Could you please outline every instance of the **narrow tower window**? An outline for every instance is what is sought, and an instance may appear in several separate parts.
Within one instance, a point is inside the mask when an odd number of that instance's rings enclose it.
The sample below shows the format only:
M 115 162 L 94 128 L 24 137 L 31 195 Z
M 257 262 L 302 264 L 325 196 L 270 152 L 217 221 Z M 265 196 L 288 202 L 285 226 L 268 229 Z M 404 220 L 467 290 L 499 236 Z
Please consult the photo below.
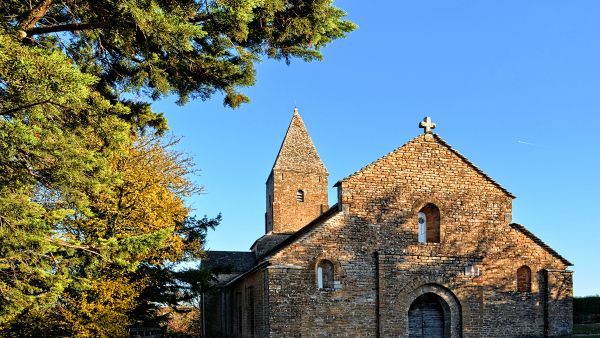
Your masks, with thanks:
M 304 191 L 302 190 L 298 190 L 297 193 L 297 201 L 300 202 L 304 202 Z
M 319 289 L 326 288 L 334 288 L 334 268 L 333 263 L 327 260 L 323 260 L 319 262 L 317 270 L 317 280 Z
M 531 272 L 530 268 L 526 266 L 521 266 L 517 271 L 517 291 L 520 292 L 531 292 Z

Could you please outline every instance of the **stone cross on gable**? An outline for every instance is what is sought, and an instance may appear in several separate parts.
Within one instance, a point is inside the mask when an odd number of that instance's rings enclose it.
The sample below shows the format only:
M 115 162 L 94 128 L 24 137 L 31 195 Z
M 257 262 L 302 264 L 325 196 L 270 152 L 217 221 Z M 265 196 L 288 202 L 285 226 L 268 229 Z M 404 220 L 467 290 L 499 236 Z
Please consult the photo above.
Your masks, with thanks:
M 425 117 L 422 123 L 421 121 L 418 128 L 423 128 L 425 129 L 425 133 L 429 133 L 431 130 L 436 128 L 436 124 L 435 123 L 431 123 L 431 121 L 430 117 Z

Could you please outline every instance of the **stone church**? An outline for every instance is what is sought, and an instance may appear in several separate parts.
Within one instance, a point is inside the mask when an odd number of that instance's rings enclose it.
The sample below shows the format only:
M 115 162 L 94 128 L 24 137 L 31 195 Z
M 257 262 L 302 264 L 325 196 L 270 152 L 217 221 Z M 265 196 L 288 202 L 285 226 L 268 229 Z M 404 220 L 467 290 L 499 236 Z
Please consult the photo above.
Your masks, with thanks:
M 232 273 L 219 275 L 219 282 L 228 287 L 223 294 L 203 296 L 204 335 L 211 338 L 222 337 L 284 338 L 293 337 L 446 337 L 559 337 L 572 333 L 572 272 L 565 269 L 572 264 L 520 224 L 512 223 L 512 201 L 515 197 L 432 131 L 435 126 L 428 117 L 420 125 L 424 133 L 351 175 L 336 182 L 338 203 L 328 206 L 328 173 L 316 150 L 300 116 L 296 110 L 266 184 L 265 235 L 255 241 L 249 252 L 210 251 L 202 263 L 203 267 L 228 266 Z

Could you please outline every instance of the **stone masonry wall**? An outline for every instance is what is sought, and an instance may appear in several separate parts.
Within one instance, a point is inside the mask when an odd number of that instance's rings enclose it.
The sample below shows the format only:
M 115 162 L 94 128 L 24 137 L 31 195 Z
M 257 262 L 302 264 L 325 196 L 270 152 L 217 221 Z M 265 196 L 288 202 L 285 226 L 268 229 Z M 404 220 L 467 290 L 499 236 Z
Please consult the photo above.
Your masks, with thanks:
M 553 318 L 569 305 L 570 289 L 568 277 L 550 279 L 556 286 L 551 289 L 562 295 L 556 303 L 549 302 L 546 310 L 543 271 L 566 269 L 565 262 L 541 247 L 530 238 L 509 225 L 512 208 L 512 196 L 480 172 L 441 141 L 427 142 L 423 134 L 407 144 L 345 179 L 338 186 L 340 212 L 316 227 L 292 244 L 269 258 L 269 305 L 270 337 L 407 337 L 407 309 L 417 296 L 425 292 L 435 293 L 447 302 L 448 309 L 454 307 L 453 336 L 462 331 L 462 337 L 544 337 L 544 318 Z M 417 213 L 428 203 L 434 203 L 440 210 L 440 243 L 418 243 Z M 316 265 L 321 258 L 333 261 L 335 268 L 335 288 L 318 290 L 316 279 Z M 532 272 L 532 292 L 516 292 L 516 270 L 525 264 Z M 468 266 L 478 267 L 481 272 L 481 276 L 467 276 L 464 269 Z
M 287 171 L 274 170 L 269 179 L 273 183 L 267 183 L 267 187 L 273 186 L 271 194 L 273 203 L 272 210 L 272 231 L 275 233 L 295 232 L 314 219 L 328 209 L 328 198 L 327 189 L 328 185 L 327 174 L 310 174 Z M 297 191 L 301 189 L 304 193 L 304 202 L 297 202 Z
M 374 257 L 371 253 L 363 255 L 360 246 L 360 232 L 346 232 L 342 227 L 345 225 L 343 214 L 338 213 L 304 239 L 285 249 L 272 260 L 273 264 L 269 267 L 270 289 L 269 297 L 271 310 L 270 327 L 270 337 L 374 337 L 376 325 L 375 275 Z M 334 264 L 334 287 L 318 289 L 317 280 L 317 262 L 325 258 Z
M 221 333 L 213 332 L 213 336 L 208 337 L 245 338 L 258 338 L 267 337 L 266 330 L 268 327 L 268 297 L 265 292 L 268 279 L 268 275 L 263 270 L 259 270 L 238 281 L 233 283 L 227 293 L 227 300 L 224 304 L 224 313 L 227 318 L 224 332 Z
M 546 314 L 547 328 L 546 333 L 548 337 L 558 337 L 572 334 L 573 304 L 572 294 L 573 280 L 572 272 L 567 271 L 555 270 L 550 269 L 545 271 L 546 276 Z

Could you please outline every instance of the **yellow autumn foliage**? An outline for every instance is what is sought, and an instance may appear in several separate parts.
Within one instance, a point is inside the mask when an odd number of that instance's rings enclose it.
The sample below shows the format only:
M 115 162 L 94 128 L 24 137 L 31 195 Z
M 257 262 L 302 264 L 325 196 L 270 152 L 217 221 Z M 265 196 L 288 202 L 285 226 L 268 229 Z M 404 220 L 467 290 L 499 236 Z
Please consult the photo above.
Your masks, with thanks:
M 201 192 L 202 188 L 193 182 L 190 176 L 196 173 L 191 157 L 185 153 L 171 149 L 179 140 L 153 137 L 141 137 L 134 140 L 128 147 L 126 153 L 114 155 L 109 162 L 113 172 L 119 174 L 121 183 L 111 191 L 105 191 L 92 195 L 90 207 L 95 216 L 76 215 L 64 222 L 62 230 L 66 237 L 77 238 L 84 237 L 90 242 L 98 238 L 106 239 L 111 238 L 123 239 L 131 236 L 150 234 L 167 229 L 173 229 L 172 233 L 163 243 L 162 248 L 136 253 L 128 260 L 155 265 L 161 265 L 167 262 L 177 262 L 200 257 L 203 245 L 201 237 L 197 239 L 189 236 L 183 223 L 192 210 L 184 204 L 184 198 Z M 91 289 L 85 293 L 74 296 L 65 295 L 59 310 L 73 336 L 84 338 L 127 337 L 127 326 L 133 324 L 127 313 L 135 308 L 147 279 L 141 275 L 130 274 L 126 276 L 123 268 L 110 263 L 103 269 L 92 274 Z
M 58 308 L 61 313 L 65 325 L 70 328 L 73 337 L 82 338 L 116 338 L 129 336 L 127 327 L 130 323 L 127 313 L 136 307 L 136 299 L 143 288 L 144 281 L 131 282 L 125 275 L 116 277 L 100 278 L 92 281 L 90 290 L 77 296 L 64 295 L 62 304 Z
M 122 183 L 112 190 L 94 194 L 91 200 L 91 208 L 96 217 L 78 215 L 65 222 L 65 232 L 74 238 L 79 238 L 82 234 L 90 239 L 115 237 L 121 239 L 131 236 L 154 233 L 163 229 L 174 228 L 173 234 L 163 244 L 163 248 L 149 252 L 141 252 L 129 259 L 156 265 L 162 264 L 167 261 L 175 262 L 187 259 L 195 259 L 200 257 L 202 245 L 199 241 L 189 240 L 180 225 L 192 210 L 184 204 L 184 198 L 201 192 L 203 188 L 193 182 L 190 176 L 196 173 L 191 157 L 185 153 L 171 149 L 179 141 L 172 138 L 168 139 L 155 137 L 139 137 L 130 144 L 125 154 L 116 154 L 109 160 L 112 171 L 121 175 Z
M 112 172 L 119 176 L 120 183 L 108 191 L 96 193 L 90 192 L 90 205 L 93 215 L 76 214 L 57 225 L 56 230 L 67 239 L 81 239 L 84 245 L 94 243 L 101 239 L 125 239 L 131 236 L 147 235 L 170 229 L 171 233 L 162 243 L 162 247 L 146 246 L 152 250 L 133 253 L 127 260 L 150 265 L 163 265 L 170 262 L 198 259 L 202 253 L 203 238 L 191 232 L 197 231 L 185 223 L 191 211 L 185 204 L 184 198 L 202 192 L 202 187 L 194 183 L 191 176 L 196 173 L 191 157 L 185 153 L 172 150 L 179 140 L 171 138 L 138 137 L 131 142 L 124 153 L 113 155 L 109 161 Z M 26 317 L 16 318 L 0 329 L 0 335 L 14 337 L 36 337 L 41 332 L 53 332 L 57 334 L 83 338 L 109 338 L 128 337 L 127 327 L 135 324 L 132 311 L 145 300 L 141 298 L 145 287 L 158 284 L 142 271 L 129 272 L 122 266 L 105 262 L 104 266 L 97 269 L 81 269 L 82 277 L 90 279 L 89 290 L 69 288 L 61 295 L 54 307 L 31 309 Z M 64 268 L 57 262 L 59 269 Z M 71 266 L 72 270 L 79 266 Z

